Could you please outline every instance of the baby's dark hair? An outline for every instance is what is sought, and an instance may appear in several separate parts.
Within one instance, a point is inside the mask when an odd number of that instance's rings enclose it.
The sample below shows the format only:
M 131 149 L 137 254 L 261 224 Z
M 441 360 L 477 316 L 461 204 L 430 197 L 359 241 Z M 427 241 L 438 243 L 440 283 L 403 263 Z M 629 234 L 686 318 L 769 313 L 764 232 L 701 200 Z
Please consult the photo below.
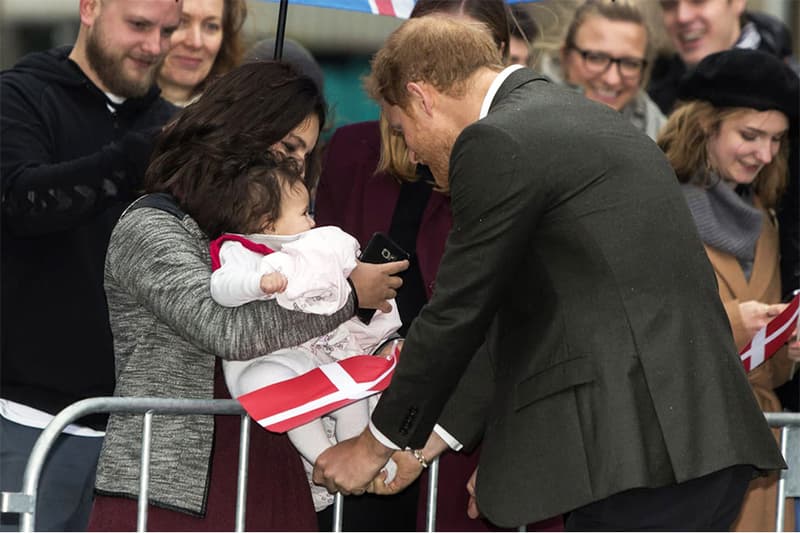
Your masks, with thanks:
M 294 188 L 298 183 L 305 184 L 301 164 L 294 159 L 274 150 L 243 159 L 235 157 L 227 158 L 222 166 L 222 175 L 213 180 L 218 189 L 216 197 L 226 201 L 208 205 L 209 209 L 202 212 L 195 212 L 194 217 L 201 229 L 213 240 L 225 232 L 248 234 L 261 232 L 265 223 L 272 223 L 281 215 L 281 202 L 284 188 Z
M 248 183 L 249 201 L 247 208 L 246 220 L 241 228 L 233 231 L 237 233 L 257 233 L 262 231 L 264 224 L 272 224 L 281 216 L 281 206 L 284 190 L 293 188 L 300 184 L 307 186 L 303 177 L 301 164 L 295 159 L 276 152 L 269 157 L 265 157 L 262 162 L 258 162 L 247 169 L 245 177 Z

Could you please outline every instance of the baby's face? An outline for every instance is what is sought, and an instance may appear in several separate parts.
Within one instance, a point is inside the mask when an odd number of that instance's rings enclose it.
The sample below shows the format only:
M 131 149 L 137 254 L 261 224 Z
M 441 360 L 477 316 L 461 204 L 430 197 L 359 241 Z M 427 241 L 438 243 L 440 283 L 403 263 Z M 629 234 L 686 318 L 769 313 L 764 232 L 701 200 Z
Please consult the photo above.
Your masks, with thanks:
M 281 206 L 281 212 L 279 218 L 267 227 L 263 228 L 262 232 L 267 234 L 282 235 L 295 235 L 310 230 L 315 226 L 315 222 L 309 213 L 309 194 L 307 189 L 303 183 L 297 183 L 291 188 L 285 186 L 282 191 Z

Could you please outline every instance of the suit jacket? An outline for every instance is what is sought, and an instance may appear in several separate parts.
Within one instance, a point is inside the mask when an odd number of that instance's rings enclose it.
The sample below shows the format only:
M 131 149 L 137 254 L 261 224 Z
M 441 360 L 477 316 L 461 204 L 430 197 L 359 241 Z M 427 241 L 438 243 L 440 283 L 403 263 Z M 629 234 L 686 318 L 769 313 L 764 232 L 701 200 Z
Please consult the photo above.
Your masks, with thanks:
M 449 163 L 453 228 L 447 241 L 433 297 L 412 326 L 392 382 L 372 415 L 376 427 L 399 446 L 421 447 L 455 389 L 455 395 L 440 422 L 464 443 L 483 437 L 477 492 L 480 509 L 495 524 L 513 526 L 556 515 L 633 487 L 658 486 L 691 479 L 737 464 L 751 464 L 763 469 L 783 468 L 783 461 L 748 386 L 717 291 L 714 275 L 672 170 L 657 146 L 612 110 L 563 89 L 527 69 L 519 69 L 503 83 L 486 118 L 467 127 L 456 140 Z M 471 356 L 485 340 L 487 349 Z
M 778 247 L 778 230 L 771 216 L 765 211 L 750 278 L 745 278 L 742 268 L 735 256 L 706 245 L 706 250 L 717 277 L 720 295 L 732 327 L 737 348 L 742 349 L 752 337 L 743 326 L 739 306 L 741 302 L 752 300 L 768 303 L 777 303 L 781 301 L 781 284 Z M 774 528 L 776 509 L 778 476 L 774 474 L 753 480 L 745 498 L 742 509 L 732 529 L 736 531 L 765 531 Z M 788 351 L 785 345 L 770 359 L 750 372 L 747 377 L 760 408 L 766 412 L 781 412 L 782 406 L 774 389 L 791 379 L 794 362 L 788 358 Z M 787 499 L 785 528 L 792 531 L 794 520 L 794 506 Z M 777 439 L 780 432 L 774 430 Z

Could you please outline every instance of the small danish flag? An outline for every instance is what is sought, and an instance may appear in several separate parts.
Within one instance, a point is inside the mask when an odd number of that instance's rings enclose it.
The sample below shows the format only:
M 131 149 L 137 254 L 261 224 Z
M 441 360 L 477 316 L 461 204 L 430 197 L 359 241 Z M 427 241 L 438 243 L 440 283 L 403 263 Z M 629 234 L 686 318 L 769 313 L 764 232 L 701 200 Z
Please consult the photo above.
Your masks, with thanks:
M 337 362 L 326 364 L 293 378 L 266 386 L 238 397 L 237 399 L 251 417 L 268 430 L 281 433 L 300 426 L 339 408 L 382 391 L 388 386 L 397 363 L 397 349 L 393 355 L 386 356 L 356 355 Z
M 756 334 L 746 346 L 740 351 L 740 358 L 747 372 L 751 371 L 762 364 L 776 353 L 789 339 L 795 332 L 800 308 L 800 294 L 797 294 L 783 311 L 760 330 Z

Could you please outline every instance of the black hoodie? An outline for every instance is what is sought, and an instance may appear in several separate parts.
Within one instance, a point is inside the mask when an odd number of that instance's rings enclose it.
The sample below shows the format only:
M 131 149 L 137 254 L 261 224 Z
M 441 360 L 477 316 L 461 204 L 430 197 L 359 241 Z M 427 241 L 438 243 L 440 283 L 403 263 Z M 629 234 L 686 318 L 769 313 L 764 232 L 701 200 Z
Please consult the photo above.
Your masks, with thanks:
M 129 99 L 115 107 L 69 57 L 70 47 L 27 55 L 11 69 L 0 73 L 0 181 L 2 185 L 2 248 L 0 336 L 2 340 L 0 397 L 54 414 L 71 403 L 87 397 L 112 395 L 114 387 L 114 362 L 112 340 L 103 286 L 104 259 L 111 231 L 124 206 L 132 200 L 139 189 L 152 145 L 153 134 L 169 119 L 175 108 L 160 98 L 155 86 L 144 97 Z M 104 417 L 91 417 L 81 422 L 97 428 L 104 427 Z

